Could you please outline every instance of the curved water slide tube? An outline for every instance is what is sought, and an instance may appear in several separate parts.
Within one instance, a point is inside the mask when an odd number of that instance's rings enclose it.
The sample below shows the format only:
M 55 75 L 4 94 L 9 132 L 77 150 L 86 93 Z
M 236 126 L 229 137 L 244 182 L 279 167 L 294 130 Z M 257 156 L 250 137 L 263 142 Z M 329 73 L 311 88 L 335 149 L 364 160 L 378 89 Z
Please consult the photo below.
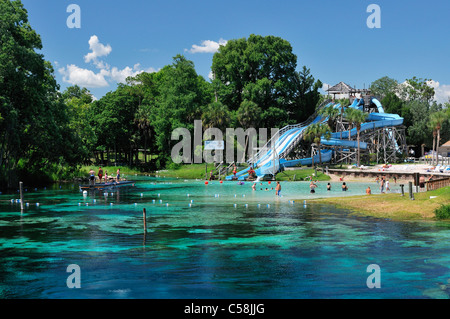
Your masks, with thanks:
M 305 129 L 311 124 L 321 121 L 326 121 L 327 119 L 319 115 L 313 115 L 304 123 L 284 127 L 280 132 L 283 132 L 278 136 L 276 136 L 266 144 L 262 151 L 260 151 L 255 157 L 258 159 L 252 165 L 259 168 L 255 170 L 255 174 L 266 174 L 261 172 L 267 170 L 268 165 L 273 167 L 273 152 L 275 147 L 275 154 L 280 154 L 286 150 L 293 142 L 298 141 Z M 240 181 L 248 177 L 249 167 L 235 174 Z M 226 177 L 226 180 L 230 180 L 235 176 L 231 175 Z M 325 107 L 332 105 L 334 103 L 328 103 Z M 266 146 L 273 143 L 275 144 L 270 147 Z
M 326 122 L 329 118 L 318 115 L 314 115 L 304 123 L 293 126 L 288 126 L 282 129 L 283 133 L 272 141 L 274 144 L 271 148 L 267 147 L 268 142 L 265 147 L 265 152 L 259 154 L 258 158 L 254 164 L 255 170 L 255 175 L 260 176 L 273 173 L 274 169 L 278 173 L 280 163 L 276 161 L 274 164 L 273 153 L 275 148 L 275 154 L 282 154 L 287 148 L 300 141 L 302 137 L 302 134 L 309 125 L 320 122 Z M 248 173 L 250 166 L 236 174 L 237 180 L 243 180 L 248 177 Z M 226 179 L 230 180 L 235 176 L 227 176 Z M 331 106 L 334 103 L 328 103 L 325 107 Z M 341 104 L 336 104 L 334 107 L 338 108 Z
M 259 177 L 279 171 L 280 167 L 290 167 L 299 165 L 311 165 L 313 161 L 311 157 L 307 158 L 292 160 L 287 160 L 283 158 L 276 160 L 273 159 L 273 147 L 267 149 L 265 153 L 259 156 L 259 159 L 255 162 L 256 166 L 255 173 Z M 366 123 L 361 124 L 361 132 L 374 129 L 392 126 L 397 126 L 403 124 L 403 118 L 396 114 L 385 113 L 381 103 L 376 99 L 372 97 L 372 102 L 376 105 L 379 113 L 370 113 Z M 317 115 L 313 120 L 306 125 L 288 129 L 275 140 L 275 150 L 277 154 L 281 154 L 294 143 L 298 143 L 301 138 L 304 131 L 309 125 L 319 122 L 326 122 L 328 119 Z M 332 133 L 330 139 L 321 138 L 321 144 L 328 146 L 338 146 L 348 148 L 358 148 L 358 142 L 349 139 L 357 134 L 356 127 L 349 131 L 337 132 Z M 322 162 L 327 162 L 331 161 L 333 150 L 321 150 Z M 360 109 L 364 107 L 363 99 L 355 99 L 349 107 Z M 239 180 L 243 180 L 248 177 L 248 168 L 236 174 Z M 367 143 L 360 141 L 360 149 L 367 149 Z M 314 163 L 319 162 L 319 156 L 317 153 L 314 157 Z M 233 176 L 228 176 L 226 180 L 231 180 Z M 339 108 L 339 103 L 334 107 Z M 332 105 L 331 103 L 326 106 Z

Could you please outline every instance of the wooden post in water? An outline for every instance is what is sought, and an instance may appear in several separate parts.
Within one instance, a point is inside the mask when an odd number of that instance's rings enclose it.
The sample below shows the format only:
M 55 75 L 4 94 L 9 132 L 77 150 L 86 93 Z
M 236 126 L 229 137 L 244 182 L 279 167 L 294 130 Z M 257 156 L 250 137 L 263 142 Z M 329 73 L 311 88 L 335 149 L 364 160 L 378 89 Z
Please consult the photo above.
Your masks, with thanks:
M 21 210 L 22 212 L 24 208 L 23 199 L 23 182 L 19 182 L 20 198 L 20 202 Z
M 146 218 L 146 210 L 147 209 L 143 208 L 143 217 L 144 231 L 145 235 L 147 233 L 147 229 Z

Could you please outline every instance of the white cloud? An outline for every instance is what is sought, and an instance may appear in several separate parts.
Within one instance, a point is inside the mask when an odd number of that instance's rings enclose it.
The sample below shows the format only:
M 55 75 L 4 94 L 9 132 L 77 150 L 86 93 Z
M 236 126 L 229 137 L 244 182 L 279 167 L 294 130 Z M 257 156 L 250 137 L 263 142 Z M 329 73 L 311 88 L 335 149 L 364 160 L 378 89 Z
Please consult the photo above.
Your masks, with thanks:
M 189 52 L 194 54 L 197 53 L 213 53 L 217 52 L 220 46 L 223 46 L 227 44 L 227 40 L 221 39 L 217 42 L 210 40 L 208 40 L 202 41 L 201 45 L 195 45 L 197 44 L 192 45 L 191 49 L 185 49 L 185 52 Z
M 106 56 L 110 54 L 112 50 L 112 47 L 108 44 L 106 46 L 99 42 L 98 36 L 94 35 L 89 39 L 89 48 L 93 51 L 89 53 L 84 57 L 85 62 L 88 63 L 92 61 L 95 63 L 96 62 L 98 57 Z
M 127 66 L 121 70 L 117 67 L 112 67 L 104 61 L 99 59 L 99 57 L 106 57 L 112 51 L 112 47 L 109 45 L 103 45 L 99 40 L 97 36 L 93 34 L 89 41 L 89 46 L 92 52 L 90 52 L 84 56 L 84 61 L 87 63 L 91 63 L 101 70 L 97 73 L 91 70 L 79 67 L 73 64 L 58 69 L 58 71 L 63 77 L 63 81 L 70 84 L 88 88 L 97 88 L 109 86 L 109 81 L 114 81 L 120 83 L 125 83 L 127 77 L 136 75 L 143 72 L 148 72 L 150 73 L 158 71 L 153 68 L 142 69 L 139 63 L 136 64 L 132 67 Z
M 326 83 L 323 83 L 321 90 L 322 89 L 326 94 L 327 92 L 327 90 L 331 87 L 333 86 Z
M 108 73 L 106 70 L 102 70 L 98 73 L 94 73 L 93 71 L 86 69 L 81 68 L 75 65 L 71 64 L 59 69 L 59 73 L 63 75 L 63 81 L 69 83 L 73 85 L 78 85 L 82 87 L 90 88 L 94 88 L 105 87 L 109 85 L 105 78 Z
M 450 96 L 450 85 L 442 85 L 438 82 L 433 80 L 431 80 L 426 83 L 430 86 L 434 88 L 435 92 L 434 100 L 436 100 L 438 104 L 439 103 L 445 103 L 449 102 Z
M 135 76 L 143 72 L 147 72 L 149 73 L 156 72 L 156 70 L 152 68 L 145 69 L 141 69 L 140 64 L 135 64 L 133 68 L 129 67 L 128 66 L 121 70 L 120 71 L 117 67 L 113 67 L 110 72 L 109 75 L 114 81 L 121 83 L 125 83 L 127 77 L 131 76 Z

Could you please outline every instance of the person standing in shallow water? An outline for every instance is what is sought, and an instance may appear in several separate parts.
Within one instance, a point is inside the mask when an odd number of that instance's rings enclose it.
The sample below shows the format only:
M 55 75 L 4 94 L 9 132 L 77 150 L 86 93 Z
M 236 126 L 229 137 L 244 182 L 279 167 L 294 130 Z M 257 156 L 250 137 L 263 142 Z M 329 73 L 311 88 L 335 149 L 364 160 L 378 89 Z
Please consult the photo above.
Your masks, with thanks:
M 317 186 L 312 180 L 310 183 L 310 193 L 315 193 L 315 189 Z
M 95 185 L 95 171 L 91 168 L 90 172 L 89 173 L 90 177 L 89 175 L 89 184 L 91 185 Z
M 276 191 L 276 196 L 282 196 L 280 195 L 281 189 L 281 185 L 277 180 L 277 184 L 275 189 Z
M 99 167 L 98 175 L 99 179 L 99 182 L 102 183 L 103 171 L 101 167 Z

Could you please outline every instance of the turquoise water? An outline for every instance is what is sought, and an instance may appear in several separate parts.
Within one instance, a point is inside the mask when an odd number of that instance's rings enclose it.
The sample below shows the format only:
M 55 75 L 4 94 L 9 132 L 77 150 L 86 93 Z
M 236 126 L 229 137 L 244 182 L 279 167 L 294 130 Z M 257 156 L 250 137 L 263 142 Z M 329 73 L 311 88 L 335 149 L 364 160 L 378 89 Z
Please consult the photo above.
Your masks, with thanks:
M 450 293 L 450 222 L 402 222 L 351 215 L 349 211 L 319 204 L 311 204 L 307 201 L 312 197 L 362 195 L 366 187 L 370 185 L 374 193 L 379 192 L 376 183 L 348 183 L 349 189 L 346 193 L 340 190 L 341 183 L 332 183 L 332 192 L 326 191 L 326 182 L 320 182 L 315 194 L 310 194 L 308 182 L 282 182 L 282 198 L 275 197 L 272 184 L 257 185 L 257 192 L 251 189 L 252 183 L 213 182 L 206 186 L 203 181 L 193 181 L 139 177 L 136 187 L 114 191 L 89 193 L 84 197 L 76 185 L 58 185 L 45 189 L 26 189 L 25 200 L 28 205 L 21 215 L 16 193 L 0 195 L 0 298 L 298 298 L 448 298 Z M 67 289 L 67 265 L 78 264 L 81 270 L 81 289 Z M 366 284 L 369 264 L 378 264 L 381 270 L 381 288 L 369 289 Z M 147 235 L 143 233 L 142 208 L 147 210 Z M 392 185 L 393 191 L 399 191 L 398 185 Z

